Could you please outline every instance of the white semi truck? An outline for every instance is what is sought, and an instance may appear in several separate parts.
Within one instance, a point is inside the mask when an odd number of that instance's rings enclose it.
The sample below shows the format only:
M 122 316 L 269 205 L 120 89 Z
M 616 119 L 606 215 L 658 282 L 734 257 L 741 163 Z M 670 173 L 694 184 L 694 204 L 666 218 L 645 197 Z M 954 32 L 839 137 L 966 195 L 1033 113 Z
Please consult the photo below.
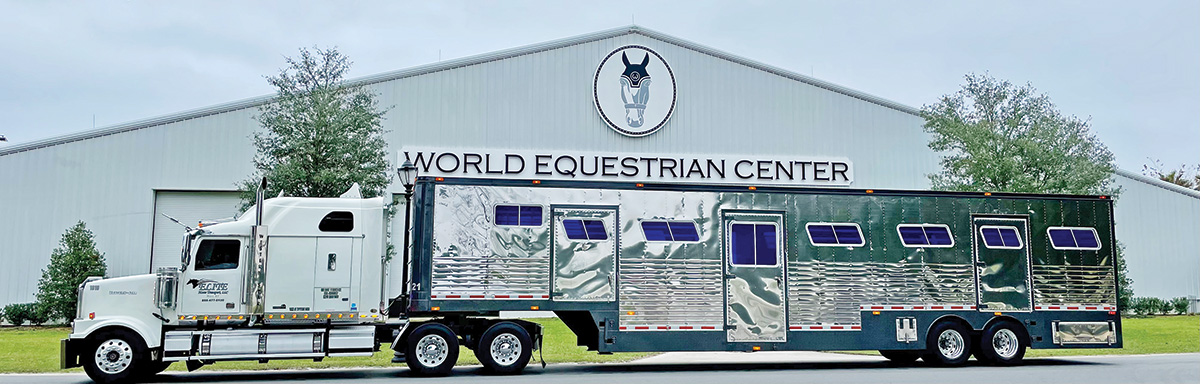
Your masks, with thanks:
M 577 344 L 600 353 L 650 351 L 874 350 L 897 362 L 919 359 L 938 365 L 960 366 L 971 356 L 996 365 L 1019 364 L 1027 348 L 1120 348 L 1121 338 L 1114 264 L 1112 201 L 1106 196 L 1084 196 L 523 180 L 464 179 L 421 177 L 403 217 L 413 217 L 411 236 L 397 230 L 397 244 L 411 244 L 412 256 L 391 260 L 388 244 L 390 202 L 382 198 L 276 198 L 263 200 L 238 218 L 186 231 L 179 268 L 164 268 L 151 275 L 88 280 L 79 287 L 79 309 L 70 336 L 62 341 L 62 367 L 82 366 L 99 383 L 134 381 L 164 370 L 171 362 L 185 362 L 191 370 L 217 361 L 299 359 L 371 355 L 386 341 L 416 376 L 448 374 L 458 358 L 460 344 L 473 350 L 485 368 L 502 373 L 520 373 L 542 341 L 538 323 L 499 318 L 501 311 L 552 310 L 577 336 Z

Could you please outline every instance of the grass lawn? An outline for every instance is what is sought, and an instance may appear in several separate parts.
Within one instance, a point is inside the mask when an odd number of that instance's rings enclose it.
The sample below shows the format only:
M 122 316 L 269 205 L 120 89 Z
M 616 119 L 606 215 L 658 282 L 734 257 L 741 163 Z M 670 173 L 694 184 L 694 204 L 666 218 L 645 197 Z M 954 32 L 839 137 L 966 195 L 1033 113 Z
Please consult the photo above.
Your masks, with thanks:
M 69 334 L 69 329 L 61 327 L 19 327 L 0 329 L 0 373 L 82 372 L 81 368 L 59 371 L 59 340 Z M 617 353 L 610 355 L 600 355 L 575 345 L 575 335 L 557 318 L 529 319 L 544 325 L 543 355 L 547 363 L 582 362 L 620 362 L 634 360 L 651 354 L 645 353 Z M 281 360 L 260 364 L 254 361 L 221 362 L 201 368 L 207 370 L 309 369 L 340 367 L 402 367 L 406 364 L 391 364 L 393 354 L 388 344 L 383 344 L 380 351 L 369 357 L 338 357 L 328 358 L 321 362 L 314 362 L 310 360 Z M 458 366 L 479 364 L 472 351 L 461 347 Z M 180 371 L 185 370 L 184 364 L 176 363 L 171 366 L 170 370 Z M 536 365 L 539 353 L 535 351 L 530 366 Z

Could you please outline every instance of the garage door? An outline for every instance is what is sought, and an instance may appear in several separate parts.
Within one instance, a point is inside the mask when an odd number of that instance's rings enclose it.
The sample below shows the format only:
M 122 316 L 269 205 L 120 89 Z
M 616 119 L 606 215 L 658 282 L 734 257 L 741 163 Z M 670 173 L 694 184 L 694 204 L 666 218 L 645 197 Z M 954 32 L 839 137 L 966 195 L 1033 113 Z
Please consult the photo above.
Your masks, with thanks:
M 157 191 L 155 197 L 155 208 L 153 232 L 151 273 L 163 266 L 179 267 L 182 241 L 184 228 L 162 216 L 164 213 L 195 229 L 199 220 L 212 220 L 232 217 L 238 214 L 237 210 L 241 203 L 238 192 Z

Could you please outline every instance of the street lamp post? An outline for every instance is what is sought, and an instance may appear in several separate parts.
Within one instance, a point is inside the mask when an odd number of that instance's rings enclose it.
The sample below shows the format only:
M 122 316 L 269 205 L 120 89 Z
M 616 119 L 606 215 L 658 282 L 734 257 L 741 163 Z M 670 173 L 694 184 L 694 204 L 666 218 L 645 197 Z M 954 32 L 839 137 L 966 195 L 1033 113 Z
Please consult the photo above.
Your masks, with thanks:
M 417 169 L 410 161 L 406 160 L 397 171 L 400 180 L 405 189 L 405 207 L 404 240 L 402 258 L 401 295 L 401 299 L 404 306 L 408 306 L 409 291 L 408 282 L 408 274 L 410 249 L 411 221 L 411 203 L 413 194 L 414 184 L 417 174 Z

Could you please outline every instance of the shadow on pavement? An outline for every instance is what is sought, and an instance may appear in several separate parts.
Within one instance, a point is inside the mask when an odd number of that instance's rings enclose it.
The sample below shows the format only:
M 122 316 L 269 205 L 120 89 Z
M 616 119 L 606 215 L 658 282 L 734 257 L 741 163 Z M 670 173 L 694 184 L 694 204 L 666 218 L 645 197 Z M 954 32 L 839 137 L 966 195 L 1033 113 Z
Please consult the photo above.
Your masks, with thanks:
M 523 374 L 531 376 L 569 374 L 598 374 L 628 372 L 683 372 L 706 371 L 789 370 L 846 370 L 907 369 L 955 369 L 936 367 L 921 363 L 909 364 L 882 362 L 747 363 L 705 364 L 642 364 L 634 363 L 612 364 L 554 364 L 543 369 L 532 363 Z M 365 368 L 360 370 L 340 369 L 301 371 L 201 371 L 193 373 L 167 372 L 147 382 L 164 383 L 194 383 L 240 381 L 334 381 L 376 378 L 410 378 L 407 368 Z M 1023 367 L 1107 365 L 1101 362 L 1039 358 L 1025 361 Z M 449 379 L 471 377 L 488 377 L 488 373 L 479 367 L 455 368 Z M 966 368 L 988 366 L 972 360 Z

